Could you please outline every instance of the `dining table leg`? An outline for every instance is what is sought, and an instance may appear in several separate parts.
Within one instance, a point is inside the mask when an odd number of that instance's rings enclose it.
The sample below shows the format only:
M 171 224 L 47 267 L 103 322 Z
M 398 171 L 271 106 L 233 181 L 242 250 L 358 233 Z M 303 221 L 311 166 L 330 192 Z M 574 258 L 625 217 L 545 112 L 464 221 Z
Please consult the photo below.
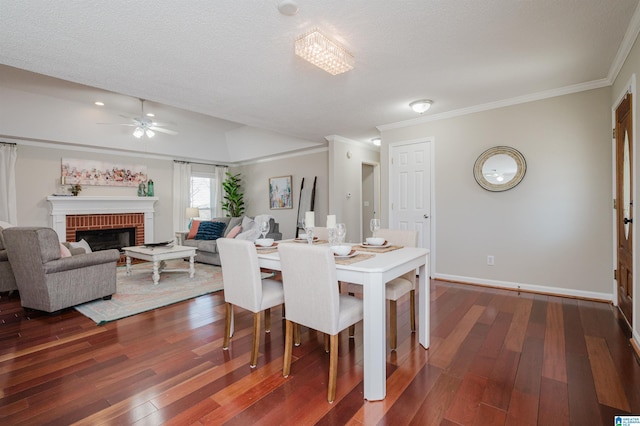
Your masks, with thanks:
M 421 265 L 419 269 L 418 297 L 419 311 L 418 336 L 420 344 L 426 349 L 428 349 L 430 345 L 430 287 L 429 256 L 427 253 L 425 264 Z
M 364 398 L 370 401 L 383 400 L 386 395 L 386 344 L 385 285 L 382 274 L 368 274 L 363 287 L 363 304 L 364 309 L 363 328 L 364 332 L 363 341 L 364 371 Z

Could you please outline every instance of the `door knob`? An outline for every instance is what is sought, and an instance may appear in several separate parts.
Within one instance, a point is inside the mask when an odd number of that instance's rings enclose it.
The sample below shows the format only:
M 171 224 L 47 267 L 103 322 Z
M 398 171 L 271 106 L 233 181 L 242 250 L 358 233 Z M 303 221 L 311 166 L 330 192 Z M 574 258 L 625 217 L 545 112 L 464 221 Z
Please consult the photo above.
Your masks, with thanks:
M 426 213 L 425 215 L 424 213 L 423 218 L 428 219 L 429 217 Z
M 624 220 L 623 220 L 625 225 L 633 222 L 633 219 L 624 218 Z

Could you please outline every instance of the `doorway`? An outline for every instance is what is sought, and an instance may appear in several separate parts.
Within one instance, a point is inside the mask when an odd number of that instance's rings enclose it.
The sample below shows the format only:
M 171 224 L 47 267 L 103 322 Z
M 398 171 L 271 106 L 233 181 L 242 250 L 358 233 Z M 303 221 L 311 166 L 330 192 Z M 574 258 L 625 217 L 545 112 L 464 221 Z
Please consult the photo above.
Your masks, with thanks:
M 418 231 L 418 245 L 422 247 L 433 251 L 431 241 L 434 222 L 432 206 L 433 202 L 433 173 L 434 169 L 433 140 L 400 143 L 390 146 L 390 167 L 389 198 L 390 202 L 389 225 L 391 229 L 406 229 Z M 435 265 L 433 252 L 430 257 L 432 265 Z
M 361 241 L 368 237 L 372 236 L 370 229 L 370 221 L 374 218 L 379 218 L 379 189 L 378 164 L 362 163 L 361 177 L 362 183 L 362 188 L 361 192 L 362 196 L 361 209 L 362 209 L 361 220 Z
M 634 168 L 632 94 L 628 92 L 615 109 L 615 184 L 616 198 L 615 202 L 616 212 L 616 254 L 617 258 L 616 279 L 617 305 L 630 326 L 632 326 L 633 302 L 633 235 L 634 231 L 633 220 L 633 184 Z

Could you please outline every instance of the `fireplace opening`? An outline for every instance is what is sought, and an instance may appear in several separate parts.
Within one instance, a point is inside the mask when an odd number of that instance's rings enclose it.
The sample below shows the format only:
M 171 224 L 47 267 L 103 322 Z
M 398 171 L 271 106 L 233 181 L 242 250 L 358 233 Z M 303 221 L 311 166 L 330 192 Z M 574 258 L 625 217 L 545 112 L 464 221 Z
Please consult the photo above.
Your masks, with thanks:
M 83 239 L 88 243 L 92 251 L 97 251 L 111 249 L 116 249 L 120 250 L 124 247 L 135 246 L 135 228 L 104 229 L 76 231 L 76 241 Z

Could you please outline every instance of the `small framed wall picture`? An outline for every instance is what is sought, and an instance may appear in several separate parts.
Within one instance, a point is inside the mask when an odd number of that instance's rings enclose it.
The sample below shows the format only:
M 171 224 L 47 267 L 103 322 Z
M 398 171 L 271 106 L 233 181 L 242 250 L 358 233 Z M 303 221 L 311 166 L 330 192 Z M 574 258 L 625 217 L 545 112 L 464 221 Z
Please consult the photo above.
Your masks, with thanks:
M 287 176 L 282 176 L 269 178 L 269 197 L 270 209 L 288 209 L 293 208 L 292 197 L 292 175 Z

